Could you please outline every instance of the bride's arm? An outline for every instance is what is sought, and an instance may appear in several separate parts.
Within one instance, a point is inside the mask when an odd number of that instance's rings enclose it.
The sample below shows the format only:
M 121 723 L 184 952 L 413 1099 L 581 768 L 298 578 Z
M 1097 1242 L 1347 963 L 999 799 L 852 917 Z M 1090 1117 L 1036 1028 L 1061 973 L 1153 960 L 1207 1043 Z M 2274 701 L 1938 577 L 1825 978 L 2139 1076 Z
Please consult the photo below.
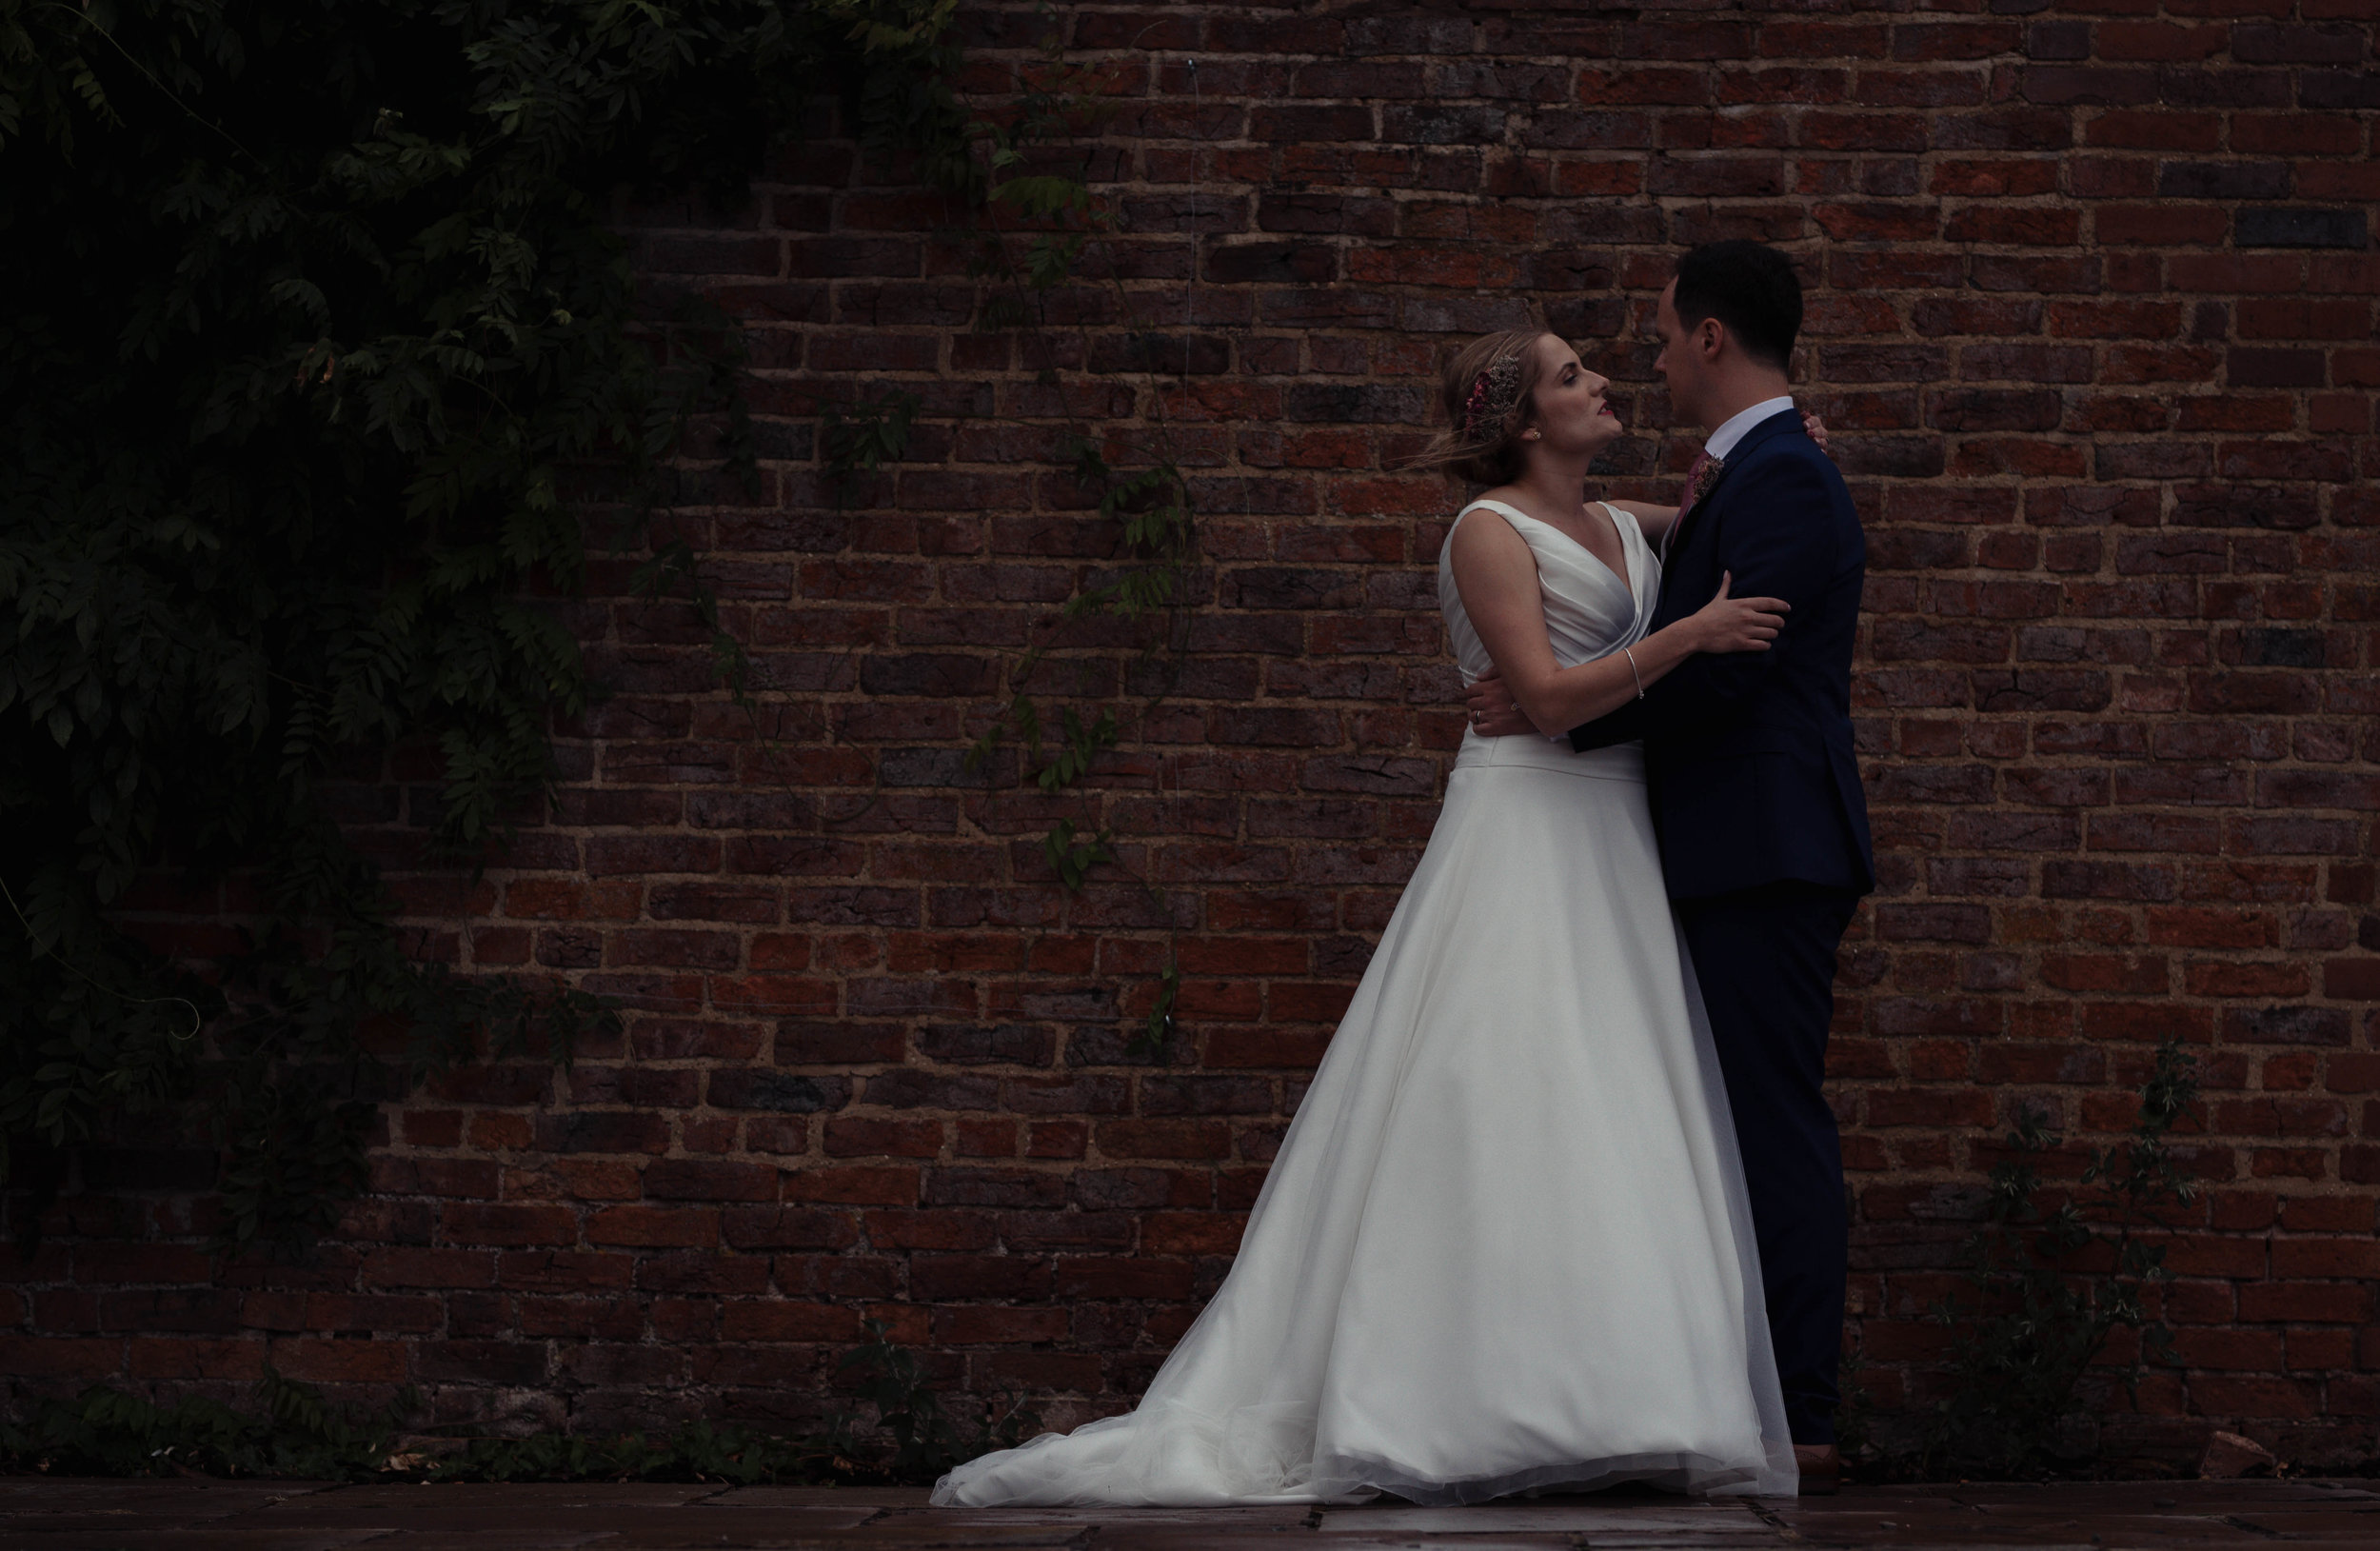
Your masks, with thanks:
M 1786 604 L 1769 598 L 1729 598 L 1726 580 L 1710 605 L 1633 645 L 1628 657 L 1618 653 L 1567 668 L 1557 666 L 1547 630 L 1536 563 L 1525 542 L 1501 517 L 1487 509 L 1458 525 L 1452 537 L 1452 570 L 1467 615 L 1522 712 L 1549 737 L 1615 711 L 1696 652 L 1763 650 L 1777 632 Z

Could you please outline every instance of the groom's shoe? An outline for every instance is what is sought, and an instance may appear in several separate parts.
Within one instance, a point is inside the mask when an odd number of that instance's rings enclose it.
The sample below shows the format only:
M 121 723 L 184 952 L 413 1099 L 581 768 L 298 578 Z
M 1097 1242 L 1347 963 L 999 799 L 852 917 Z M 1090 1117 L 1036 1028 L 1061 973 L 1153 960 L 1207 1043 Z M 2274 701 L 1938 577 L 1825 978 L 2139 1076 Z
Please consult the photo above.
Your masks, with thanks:
M 1841 1460 L 1839 1448 L 1833 1444 L 1796 1444 L 1794 1449 L 1799 1479 L 1799 1496 L 1835 1495 L 1839 1491 L 1841 1476 Z

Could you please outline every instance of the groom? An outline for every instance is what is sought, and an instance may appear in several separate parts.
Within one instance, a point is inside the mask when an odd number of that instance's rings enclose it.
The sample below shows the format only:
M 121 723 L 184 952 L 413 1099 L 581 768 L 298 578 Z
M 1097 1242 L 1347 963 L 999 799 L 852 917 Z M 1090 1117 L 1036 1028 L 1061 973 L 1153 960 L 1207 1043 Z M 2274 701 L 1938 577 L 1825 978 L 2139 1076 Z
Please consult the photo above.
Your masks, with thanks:
M 1806 434 L 1789 393 L 1787 365 L 1803 312 L 1800 287 L 1786 257 L 1759 244 L 1738 241 L 1701 246 L 1682 256 L 1657 305 L 1661 372 L 1677 420 L 1712 428 L 1677 521 L 1666 536 L 1655 630 L 1699 608 L 1730 575 L 1733 594 L 1782 597 L 1793 606 L 1771 650 L 1691 658 L 1625 707 L 1568 734 L 1578 750 L 1641 738 L 1665 880 L 1696 968 L 1740 1143 L 1784 1402 L 1806 1492 L 1832 1492 L 1840 1471 L 1833 1423 L 1846 1279 L 1847 1231 L 1838 1132 L 1821 1088 L 1837 947 L 1859 897 L 1874 887 L 1871 843 L 1848 716 L 1849 674 L 1864 572 L 1864 534 L 1835 465 Z M 1468 694 L 1476 727 L 1488 736 L 1533 731 L 1498 680 L 1489 677 Z

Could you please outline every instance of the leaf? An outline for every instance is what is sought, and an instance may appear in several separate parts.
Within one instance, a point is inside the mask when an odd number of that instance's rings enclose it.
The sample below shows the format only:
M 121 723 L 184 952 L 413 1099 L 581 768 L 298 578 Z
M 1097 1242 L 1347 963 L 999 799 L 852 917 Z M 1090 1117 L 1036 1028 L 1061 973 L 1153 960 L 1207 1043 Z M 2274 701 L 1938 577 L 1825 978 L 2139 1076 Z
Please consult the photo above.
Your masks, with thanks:
M 1102 829 L 1086 839 L 1077 841 L 1077 828 L 1071 821 L 1061 819 L 1043 838 L 1044 854 L 1057 875 L 1061 886 L 1070 893 L 1079 893 L 1091 867 L 1115 860 L 1109 844 L 1113 837 L 1109 831 Z
M 830 405 L 822 415 L 821 436 L 828 480 L 842 502 L 859 473 L 876 469 L 887 462 L 897 462 L 906 453 L 913 421 L 922 402 L 907 390 L 895 389 L 845 408 Z
M 1136 1056 L 1161 1057 L 1174 1030 L 1173 1010 L 1177 1001 L 1180 983 L 1180 969 L 1176 964 L 1170 964 L 1158 975 L 1157 997 L 1140 1029 L 1127 1044 L 1126 1054 Z
M 1049 219 L 1087 209 L 1092 200 L 1088 187 L 1078 178 L 1051 175 L 1026 175 L 1008 180 L 994 187 L 991 198 L 1027 219 Z

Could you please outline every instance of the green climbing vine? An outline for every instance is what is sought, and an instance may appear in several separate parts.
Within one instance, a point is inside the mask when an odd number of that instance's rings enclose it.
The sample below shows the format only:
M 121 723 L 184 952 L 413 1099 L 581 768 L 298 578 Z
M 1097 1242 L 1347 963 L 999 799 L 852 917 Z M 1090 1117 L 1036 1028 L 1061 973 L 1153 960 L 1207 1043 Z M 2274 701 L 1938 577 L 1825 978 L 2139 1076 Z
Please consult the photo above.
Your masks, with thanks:
M 1037 628 L 1035 638 L 1003 670 L 1003 697 L 967 754 L 970 767 L 983 768 L 1001 744 L 1013 738 L 1023 749 L 1025 776 L 1043 794 L 1055 795 L 1083 782 L 1125 735 L 1118 702 L 1089 712 L 1068 705 L 1046 710 L 1038 677 L 1083 621 L 1115 621 L 1139 631 L 1140 664 L 1159 666 L 1156 690 L 1140 698 L 1142 717 L 1163 701 L 1178 678 L 1183 622 L 1198 561 L 1196 507 L 1173 449 L 1161 392 L 1151 393 L 1146 440 L 1117 447 L 1133 467 L 1118 467 L 1106 450 L 1116 442 L 1073 419 L 1061 450 L 1075 480 L 1117 535 L 1117 550 L 1107 566 L 1088 570 L 1070 598 Z M 972 268 L 993 287 L 979 322 L 983 328 L 1016 329 L 1043 353 L 1039 377 L 1063 391 L 1063 377 L 1048 346 L 1048 303 L 1054 290 L 1081 277 L 1100 239 L 1121 230 L 1117 211 L 1087 181 L 1087 158 L 1061 165 L 1051 152 L 1100 123 L 1112 109 L 1098 71 L 1067 63 L 1051 34 L 1041 69 L 1026 72 L 1023 94 L 1006 112 L 971 123 L 980 144 L 979 228 Z M 1099 866 L 1122 865 L 1110 825 L 1086 830 L 1061 817 L 1044 833 L 1041 849 L 1061 888 L 1078 895 Z M 1156 975 L 1151 1004 L 1126 1053 L 1161 1060 L 1168 1048 L 1180 973 L 1170 937 L 1165 965 Z M 1134 300 L 1109 265 L 1107 275 L 1154 385 L 1162 339 L 1135 316 Z M 1131 875 L 1162 906 L 1163 894 L 1150 879 Z
M 1056 794 L 1085 780 L 1102 753 L 1120 744 L 1123 731 L 1112 706 L 1087 718 L 1074 706 L 1060 706 L 1053 725 L 1035 693 L 1034 680 L 1051 651 L 1064 643 L 1066 626 L 1094 617 L 1157 626 L 1144 635 L 1143 662 L 1178 648 L 1177 621 L 1196 561 L 1196 524 L 1186 482 L 1170 457 L 1121 475 L 1088 438 L 1077 437 L 1070 444 L 1077 480 L 1099 493 L 1099 511 L 1121 527 L 1121 564 L 1106 579 L 1086 581 L 1048 622 L 1039 639 L 1005 667 L 1006 699 L 969 752 L 970 765 L 980 768 L 1003 740 L 1013 737 L 1023 746 L 1033 783 L 1045 794 Z M 1079 894 L 1099 865 L 1120 864 L 1114 829 L 1106 825 L 1085 833 L 1070 819 L 1059 818 L 1043 837 L 1042 851 L 1061 887 Z M 1152 1004 L 1127 1047 L 1127 1054 L 1162 1057 L 1167 1046 L 1180 976 L 1170 943 L 1166 964 L 1156 978 Z M 1170 687 L 1171 675 L 1164 675 L 1142 711 L 1154 710 Z M 1135 880 L 1161 903 L 1161 891 L 1145 878 Z
M 36 1194 L 58 1187 L 69 1150 L 134 1126 L 186 1125 L 218 1152 L 222 1248 L 317 1235 L 362 1183 L 364 1129 L 377 1104 L 455 1061 L 535 1050 L 560 1062 L 613 1015 L 594 999 L 536 979 L 456 975 L 392 925 L 399 903 L 347 825 L 367 819 L 406 860 L 443 855 L 457 877 L 492 857 L 555 776 L 550 729 L 597 692 L 550 598 L 584 583 L 582 469 L 608 469 L 625 547 L 654 544 L 636 588 L 688 601 L 708 624 L 719 676 L 741 696 L 745 664 L 690 550 L 650 522 L 677 499 L 678 449 L 690 423 L 724 424 L 730 472 L 750 469 L 731 329 L 695 299 L 645 296 L 612 214 L 623 185 L 738 198 L 763 152 L 820 92 L 846 92 L 889 137 L 948 121 L 946 5 L 912 0 L 382 0 L 256 9 L 216 0 L 0 1 L 0 269 L 12 302 L 0 332 L 0 1132 Z M 235 938 L 145 934 L 130 922 L 163 895 L 233 910 Z M 402 815 L 371 808 L 353 785 L 395 749 L 434 773 Z
M 1961 1249 L 1963 1291 L 1934 1302 L 1932 1317 L 1951 1334 L 1940 1394 L 1930 1406 L 1896 1419 L 1881 1416 L 1865 1382 L 1871 1365 L 1855 1355 L 1846 1359 L 1837 1428 L 1846 1457 L 1865 1480 L 2026 1479 L 2092 1472 L 2099 1444 L 2089 1413 L 2104 1400 L 2092 1379 L 2110 1382 L 2134 1401 L 2148 1367 L 2180 1362 L 2156 1292 L 2172 1276 L 2165 1263 L 2167 1242 L 2199 1186 L 2171 1138 L 2198 1103 L 2198 1061 L 2174 1040 L 2156 1048 L 2129 1134 L 2116 1143 L 2091 1149 L 2070 1185 L 2056 1185 L 2052 1170 L 2069 1149 L 2045 1110 L 2022 1106 L 1981 1191 L 1979 1222 Z
M 962 104 L 947 86 L 959 72 L 950 4 L 922 5 L 904 25 L 871 34 L 927 64 L 864 96 L 863 125 L 872 143 L 905 146 L 922 179 L 951 195 L 967 215 L 961 237 L 984 293 L 976 327 L 1021 335 L 1040 383 L 1054 388 L 1067 428 L 1060 458 L 1117 536 L 1117 552 L 1105 567 L 1089 567 L 1067 601 L 1038 624 L 1028 647 L 1002 666 L 1002 696 L 966 755 L 970 769 L 986 769 L 996 749 L 1012 741 L 1023 751 L 1021 781 L 1047 796 L 1079 786 L 1127 735 L 1128 697 L 1092 707 L 1052 704 L 1041 675 L 1094 620 L 1140 629 L 1140 663 L 1160 667 L 1140 714 L 1161 702 L 1175 681 L 1197 556 L 1196 515 L 1188 483 L 1173 454 L 1160 394 L 1138 444 L 1072 411 L 1047 313 L 1053 293 L 1088 276 L 1102 240 L 1121 230 L 1114 207 L 1089 182 L 1082 138 L 1113 113 L 1101 72 L 1066 60 L 1054 26 L 1012 97 Z M 836 502 L 846 505 L 862 477 L 904 458 L 922 402 L 915 393 L 897 388 L 821 407 L 817 455 Z M 1042 836 L 1041 851 L 1060 888 L 1080 894 L 1099 867 L 1121 865 L 1114 829 L 1057 818 Z M 1166 964 L 1154 978 L 1152 1002 L 1126 1053 L 1160 1058 L 1167 1048 L 1180 976 L 1170 941 Z M 1108 279 L 1154 379 L 1162 338 L 1132 319 L 1133 298 L 1110 268 Z M 1161 892 L 1145 877 L 1132 880 L 1161 903 Z
M 584 469 L 606 469 L 619 549 L 645 549 L 631 589 L 690 606 L 706 628 L 716 679 L 749 708 L 749 663 L 692 547 L 658 516 L 681 501 L 685 433 L 699 421 L 724 447 L 726 478 L 755 475 L 736 328 L 697 295 L 647 296 L 611 217 L 622 186 L 738 198 L 764 150 L 823 92 L 844 96 L 873 154 L 900 154 L 973 210 L 976 269 L 993 292 L 980 322 L 1045 337 L 1045 303 L 1115 227 L 1108 206 L 1054 149 L 1100 117 L 1099 80 L 1050 51 L 1015 101 L 987 109 L 960 101 L 954 0 L 380 1 L 260 13 L 218 0 L 0 1 L 0 213 L 21 236 L 0 257 L 15 306 L 0 330 L 0 1182 L 56 1190 L 74 1148 L 139 1127 L 212 1143 L 223 1207 L 217 1248 L 318 1236 L 363 1183 L 363 1142 L 376 1106 L 456 1062 L 534 1052 L 561 1063 L 614 1015 L 598 1000 L 538 978 L 453 973 L 431 939 L 401 935 L 384 862 L 441 857 L 457 879 L 494 857 L 555 779 L 551 728 L 599 693 L 550 599 L 584 586 Z M 1196 553 L 1192 505 L 1159 422 L 1154 446 L 1120 449 L 1079 422 L 1067 456 L 1121 546 L 1016 664 L 983 746 L 1016 738 L 1041 790 L 1073 788 L 1127 732 L 1118 706 L 1045 708 L 1036 678 L 1073 625 L 1097 617 L 1151 627 L 1145 652 L 1167 651 Z M 899 392 L 825 414 L 820 454 L 838 486 L 906 454 L 919 401 Z M 1116 860 L 1113 833 L 1060 824 L 1044 844 L 1061 887 Z M 401 814 L 371 808 L 372 770 L 394 750 L 431 773 Z M 234 914 L 234 937 L 176 935 L 208 903 Z M 1178 976 L 1165 969 L 1144 1041 L 1161 1046 Z M 351 837 L 361 818 L 398 847 L 366 853 Z M 139 916 L 171 895 L 163 928 Z
M 2042 1163 L 2057 1154 L 2063 1141 L 2045 1112 L 2027 1105 L 2005 1140 L 2006 1157 L 1991 1170 L 1984 1220 L 1967 1245 L 1970 1303 L 1946 1298 L 1934 1312 L 1954 1332 L 1952 1388 L 1928 1421 L 1922 1461 L 1933 1480 L 1947 1468 L 2002 1474 L 2033 1471 L 2058 1461 L 2061 1426 L 2076 1416 L 2083 1381 L 2119 1331 L 2131 1334 L 2129 1358 L 2108 1373 L 2132 1398 L 2149 1362 L 2174 1363 L 2172 1330 L 2159 1314 L 2153 1290 L 2170 1279 L 2164 1241 L 2175 1225 L 2166 1215 L 2190 1206 L 2198 1187 L 2169 1139 L 2198 1099 L 2197 1059 L 2172 1040 L 2157 1047 L 2130 1135 L 2119 1143 L 2092 1149 L 2075 1185 L 2045 1211 Z

